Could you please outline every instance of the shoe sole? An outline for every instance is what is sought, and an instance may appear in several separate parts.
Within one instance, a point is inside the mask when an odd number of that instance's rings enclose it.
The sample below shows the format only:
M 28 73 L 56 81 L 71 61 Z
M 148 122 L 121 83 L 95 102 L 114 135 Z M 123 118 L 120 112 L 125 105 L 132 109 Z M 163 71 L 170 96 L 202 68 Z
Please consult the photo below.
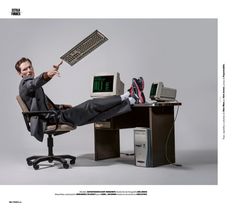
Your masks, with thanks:
M 141 89 L 139 90 L 143 91 L 144 87 L 144 81 L 142 77 L 139 77 L 139 79 L 141 82 Z
M 139 99 L 139 103 L 144 103 L 145 101 L 145 100 L 144 96 L 142 92 L 139 88 L 138 84 L 136 83 L 135 79 L 133 79 L 132 88 L 134 92 L 138 97 Z M 136 91 L 138 92 L 135 92 Z

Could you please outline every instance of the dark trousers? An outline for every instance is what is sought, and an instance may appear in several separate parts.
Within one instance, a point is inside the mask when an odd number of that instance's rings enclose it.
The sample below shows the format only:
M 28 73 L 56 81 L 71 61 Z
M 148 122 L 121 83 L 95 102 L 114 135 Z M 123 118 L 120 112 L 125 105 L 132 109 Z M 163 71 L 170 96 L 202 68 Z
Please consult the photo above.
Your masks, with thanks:
M 121 100 L 120 96 L 110 96 L 112 97 L 100 98 L 96 98 L 89 100 L 85 101 L 85 102 L 66 110 L 62 111 L 61 113 L 60 122 L 68 122 L 76 126 L 79 126 L 87 124 L 106 120 L 111 118 L 128 112 L 131 111 L 131 108 L 129 100 L 127 100 L 121 101 Z

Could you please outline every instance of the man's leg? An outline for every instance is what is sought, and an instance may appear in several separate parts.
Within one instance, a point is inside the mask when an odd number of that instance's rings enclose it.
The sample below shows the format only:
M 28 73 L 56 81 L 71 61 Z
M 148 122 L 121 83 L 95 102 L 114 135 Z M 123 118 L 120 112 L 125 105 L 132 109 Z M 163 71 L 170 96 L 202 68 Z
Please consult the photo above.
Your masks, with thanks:
M 115 116 L 123 114 L 132 110 L 131 109 L 130 103 L 128 99 L 122 101 L 120 96 L 110 96 L 112 97 L 103 98 L 99 98 L 86 101 L 85 102 L 70 109 L 63 111 L 61 115 L 60 121 L 63 122 L 68 122 L 73 124 L 77 126 L 83 125 L 95 122 L 100 121 L 111 118 Z

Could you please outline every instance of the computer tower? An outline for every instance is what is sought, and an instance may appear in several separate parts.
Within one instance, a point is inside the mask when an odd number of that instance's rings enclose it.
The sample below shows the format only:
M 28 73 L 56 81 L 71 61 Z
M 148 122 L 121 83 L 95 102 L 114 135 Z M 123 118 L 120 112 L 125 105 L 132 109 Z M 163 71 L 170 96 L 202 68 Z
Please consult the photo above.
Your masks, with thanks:
M 138 127 L 134 129 L 134 144 L 135 162 L 136 166 L 147 167 L 151 167 L 153 166 L 152 161 L 152 133 L 150 128 L 144 128 Z

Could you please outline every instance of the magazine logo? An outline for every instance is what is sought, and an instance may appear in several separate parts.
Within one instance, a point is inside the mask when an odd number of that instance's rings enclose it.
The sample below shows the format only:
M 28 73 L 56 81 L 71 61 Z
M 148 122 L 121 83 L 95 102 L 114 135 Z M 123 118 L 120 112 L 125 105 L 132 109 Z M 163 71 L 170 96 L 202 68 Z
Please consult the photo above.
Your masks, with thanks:
M 21 14 L 21 12 L 19 8 L 12 8 L 11 15 L 16 16 L 20 16 Z

